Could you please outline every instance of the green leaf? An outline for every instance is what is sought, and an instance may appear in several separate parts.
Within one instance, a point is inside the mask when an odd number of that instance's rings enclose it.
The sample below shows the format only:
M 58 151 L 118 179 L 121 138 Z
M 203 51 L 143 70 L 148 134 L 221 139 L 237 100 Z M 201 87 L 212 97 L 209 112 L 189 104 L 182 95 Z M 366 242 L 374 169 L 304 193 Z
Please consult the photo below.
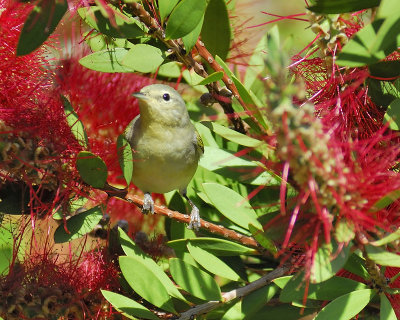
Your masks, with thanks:
M 370 8 L 379 6 L 381 0 L 321 0 L 317 0 L 316 4 L 308 8 L 310 10 L 314 12 L 327 14 L 338 13 L 352 12 Z
M 314 284 L 310 283 L 308 287 L 307 299 L 318 300 L 332 300 L 345 294 L 358 290 L 368 289 L 368 286 L 360 282 L 347 278 L 334 276 L 334 277 L 320 283 Z M 304 298 L 305 291 L 307 284 L 304 278 L 304 271 L 290 278 L 290 280 L 284 285 L 279 298 L 281 302 L 285 302 L 289 303 L 293 301 L 302 301 Z
M 374 21 L 356 33 L 353 37 L 344 47 L 337 58 L 336 63 L 341 66 L 358 67 L 375 63 L 383 59 L 397 48 L 396 38 L 391 36 L 391 42 L 384 42 L 385 48 L 371 48 L 371 44 L 377 39 L 379 31 L 384 23 L 384 19 L 379 19 Z
M 211 74 L 207 77 L 205 78 L 196 85 L 204 85 L 221 80 L 223 78 L 224 72 L 220 71 L 219 72 L 215 72 Z
M 385 208 L 389 205 L 393 203 L 395 201 L 400 198 L 400 189 L 398 189 L 390 192 L 380 199 L 373 205 L 373 210 L 371 211 L 378 211 Z
M 397 49 L 396 40 L 396 35 L 399 40 L 400 32 L 400 7 L 397 5 L 393 7 L 392 14 L 386 17 L 383 23 L 379 29 L 375 38 L 371 39 L 369 50 L 372 52 L 385 51 L 390 50 L 389 54 Z
M 313 320 L 348 320 L 357 315 L 371 300 L 375 294 L 375 291 L 371 289 L 365 289 L 363 290 L 358 290 L 347 294 L 335 299 L 323 308 L 317 315 Z
M 247 199 L 246 199 L 236 192 L 222 185 L 215 183 L 203 183 L 202 185 L 205 192 L 209 199 L 216 208 L 227 218 L 238 225 L 249 231 L 249 224 L 253 224 L 257 229 L 262 229 L 262 225 L 260 223 L 257 219 L 257 214 L 251 206 Z
M 180 76 L 181 72 L 181 70 L 179 64 L 176 62 L 169 62 L 163 64 L 159 67 L 158 74 L 160 76 L 170 78 L 177 78 Z
M 365 260 L 361 257 L 355 253 L 352 253 L 344 266 L 344 269 L 352 273 L 361 277 L 366 280 L 370 278 L 368 271 L 366 269 L 365 264 Z
M 144 264 L 151 270 L 164 286 L 168 293 L 172 296 L 178 299 L 186 302 L 186 300 L 162 269 L 152 258 L 142 251 L 128 236 L 123 230 L 119 228 L 118 230 L 119 234 L 119 240 L 122 248 L 126 255 L 139 260 Z
M 113 73 L 119 72 L 124 73 L 130 73 L 134 71 L 134 69 L 122 64 L 123 59 L 129 51 L 124 48 L 110 48 L 110 49 L 98 51 L 88 55 L 80 59 L 79 62 L 80 64 L 89 69 L 102 72 Z
M 167 242 L 167 245 L 175 250 L 182 251 L 187 251 L 187 243 L 189 242 L 193 245 L 201 248 L 207 251 L 212 254 L 219 256 L 225 256 L 248 255 L 254 254 L 257 252 L 255 250 L 233 242 L 224 239 L 210 238 L 202 237 L 204 238 L 184 239 L 176 240 Z
M 204 16 L 202 16 L 202 17 L 198 24 L 191 32 L 181 38 L 184 44 L 185 50 L 189 53 L 195 45 L 200 35 L 204 20 Z
M 13 235 L 10 231 L 9 228 L 5 228 L 0 222 L 1 227 L 0 228 L 0 276 L 2 276 L 7 275 L 9 271 L 9 267 L 12 260 L 13 250 L 13 246 L 14 240 Z
M 395 232 L 391 233 L 383 238 L 373 242 L 370 242 L 371 245 L 376 246 L 382 246 L 386 244 L 391 243 L 399 239 L 400 237 L 400 229 L 397 229 Z
M 64 111 L 66 115 L 66 119 L 72 133 L 82 147 L 87 148 L 88 146 L 88 138 L 84 127 L 82 122 L 79 119 L 68 99 L 63 96 L 62 97 L 64 107 Z
M 178 2 L 180 0 L 158 0 L 159 11 L 161 20 L 164 21 L 166 17 L 170 14 Z
M 202 41 L 207 49 L 213 56 L 218 55 L 221 59 L 226 60 L 230 47 L 231 37 L 230 22 L 225 0 L 210 0 L 207 6 L 204 17 L 204 21 L 203 26 L 201 32 L 201 37 Z
M 389 122 L 389 127 L 393 130 L 399 131 L 400 129 L 400 99 L 397 99 L 392 101 L 388 107 L 386 112 L 384 116 L 384 123 Z M 398 192 L 395 194 L 399 194 L 400 190 L 395 190 Z
M 54 234 L 54 241 L 57 243 L 61 243 L 68 242 L 81 237 L 92 231 L 99 222 L 103 216 L 103 213 L 99 205 L 95 207 L 90 209 L 73 216 L 66 221 L 66 227 L 63 223 L 59 225 Z M 65 230 L 65 226 L 68 231 Z
M 381 293 L 380 296 L 380 320 L 396 320 L 397 318 L 394 310 L 391 304 L 388 299 L 384 293 Z
M 130 319 L 137 319 L 136 317 L 145 319 L 158 320 L 159 318 L 146 308 L 144 306 L 133 300 L 120 294 L 105 290 L 101 290 L 104 297 L 114 306 L 116 310 L 122 313 L 122 314 Z
M 324 281 L 332 277 L 341 269 L 342 269 L 346 262 L 349 257 L 350 251 L 350 244 L 340 249 L 340 252 L 336 252 L 339 250 L 336 242 L 332 241 L 331 243 L 321 245 L 317 252 L 315 256 L 314 262 L 312 266 L 311 271 L 310 281 L 313 283 L 319 283 Z M 331 259 L 332 256 L 335 256 L 335 259 Z
M 261 145 L 265 144 L 265 142 L 248 136 L 228 128 L 227 127 L 211 121 L 202 121 L 201 124 L 205 126 L 217 134 L 223 137 L 228 140 L 236 143 L 240 145 L 252 148 L 256 148 L 261 146 Z
M 166 40 L 173 39 L 177 39 L 182 37 L 186 35 L 195 29 L 198 25 L 201 19 L 203 18 L 206 7 L 206 0 L 182 0 L 174 9 L 171 14 L 168 20 L 165 32 Z
M 131 147 L 129 143 L 124 136 L 125 135 L 119 135 L 117 141 L 117 147 L 118 157 L 119 163 L 128 186 L 130 186 L 129 185 L 131 181 L 133 170 L 133 153 Z
M 366 245 L 365 247 L 368 257 L 375 262 L 380 265 L 385 266 L 400 267 L 400 255 L 398 255 L 394 253 L 389 252 L 380 247 L 376 247 L 371 245 Z
M 378 77 L 384 79 L 390 79 L 390 80 L 400 76 L 400 61 L 396 60 L 392 61 L 383 61 L 373 64 L 372 63 L 369 67 L 369 71 L 371 75 L 371 76 Z
M 154 305 L 164 310 L 174 313 L 176 313 L 170 297 L 163 283 L 159 279 L 153 269 L 148 267 L 146 263 L 128 256 L 119 256 L 119 262 L 121 271 L 125 279 L 134 291 L 143 298 Z
M 347 243 L 355 238 L 355 228 L 353 223 L 352 222 L 345 219 L 340 219 L 342 220 L 338 221 L 335 227 L 335 239 L 340 243 Z
M 209 275 L 198 268 L 179 259 L 175 258 L 169 259 L 170 267 L 170 271 L 172 276 L 176 283 L 180 286 L 186 291 L 190 293 L 194 296 L 200 299 L 205 300 L 222 301 L 221 293 L 220 289 L 214 278 Z
M 117 27 L 112 25 L 109 18 L 104 16 L 101 11 L 103 9 L 98 6 L 93 6 L 81 8 L 77 10 L 83 21 L 93 28 L 105 35 L 115 38 L 127 38 L 131 39 L 141 37 L 145 35 L 144 31 L 142 27 L 138 21 L 132 17 L 122 13 L 117 10 L 114 6 L 108 5 L 108 8 L 112 10 L 114 14 L 115 22 Z M 120 17 L 124 14 L 124 18 Z
M 55 29 L 66 12 L 68 8 L 68 2 L 65 0 L 40 0 L 32 10 L 24 24 L 19 39 L 16 52 L 18 56 L 25 55 L 30 53 L 41 46 Z
M 236 281 L 240 281 L 240 276 L 232 269 L 225 263 L 214 255 L 197 246 L 194 245 L 190 242 L 188 242 L 187 245 L 189 252 L 199 265 L 200 265 L 209 272 L 231 280 Z
M 124 57 L 122 61 L 123 65 L 136 71 L 144 73 L 151 73 L 155 72 L 162 63 L 165 57 L 163 53 L 159 48 L 146 44 L 137 44 L 132 47 Z
M 106 182 L 107 178 L 107 167 L 103 160 L 99 157 L 90 152 L 86 151 L 82 151 L 78 154 L 76 162 L 76 166 L 81 177 L 83 181 L 95 188 L 103 188 Z
M 224 69 L 227 74 L 233 81 L 238 91 L 240 96 L 243 100 L 247 107 L 248 111 L 250 111 L 252 115 L 256 118 L 263 127 L 263 128 L 267 129 L 269 126 L 266 121 L 261 111 L 265 106 L 255 101 L 255 95 L 251 91 L 246 89 L 244 85 L 239 81 L 229 69 L 223 60 L 217 55 L 215 57 L 216 62 Z
M 256 240 L 259 243 L 265 248 L 272 254 L 274 255 L 277 254 L 278 251 L 276 246 L 275 246 L 274 242 L 267 237 L 262 229 L 259 229 L 254 226 L 251 224 L 249 224 L 249 229 L 253 236 Z

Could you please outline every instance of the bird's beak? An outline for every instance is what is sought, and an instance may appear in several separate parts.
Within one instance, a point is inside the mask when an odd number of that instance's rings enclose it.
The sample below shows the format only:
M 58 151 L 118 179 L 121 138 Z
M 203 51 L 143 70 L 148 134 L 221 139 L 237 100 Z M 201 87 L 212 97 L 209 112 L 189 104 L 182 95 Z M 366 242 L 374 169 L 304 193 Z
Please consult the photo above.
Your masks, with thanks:
M 141 100 L 146 100 L 147 98 L 148 97 L 144 94 L 140 92 L 135 92 L 131 94 L 133 95 L 131 96 L 133 96 L 138 99 Z

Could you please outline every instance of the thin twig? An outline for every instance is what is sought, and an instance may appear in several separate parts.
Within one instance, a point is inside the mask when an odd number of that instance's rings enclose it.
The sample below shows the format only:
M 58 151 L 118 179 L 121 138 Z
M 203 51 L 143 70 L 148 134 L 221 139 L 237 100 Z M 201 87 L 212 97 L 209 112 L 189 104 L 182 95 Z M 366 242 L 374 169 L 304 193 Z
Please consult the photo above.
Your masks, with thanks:
M 191 53 L 186 54 L 186 52 L 182 46 L 175 40 L 166 40 L 164 30 L 160 27 L 158 23 L 145 9 L 142 5 L 136 2 L 126 4 L 133 14 L 138 17 L 141 22 L 150 30 L 150 34 L 168 46 L 173 52 L 178 60 L 187 67 L 194 70 L 199 75 L 205 79 L 208 75 L 208 74 L 202 65 L 193 59 Z M 217 100 L 232 123 L 236 131 L 245 133 L 245 127 L 241 118 L 235 114 L 232 105 L 231 98 L 227 96 L 226 91 L 221 88 L 217 82 L 214 82 L 207 85 L 206 86 L 209 91 Z M 215 60 L 200 41 L 197 41 L 196 48 L 200 55 L 208 61 L 211 61 L 210 66 L 216 71 L 224 71 L 224 76 L 222 80 L 230 91 L 230 96 L 233 95 L 247 111 L 247 107 L 241 98 L 235 85 L 225 72 L 222 67 L 217 64 Z M 218 96 L 224 97 L 224 99 L 218 100 Z M 225 102 L 227 98 L 231 101 L 229 103 Z
M 273 280 L 286 274 L 289 270 L 289 266 L 281 266 L 267 274 L 255 281 L 250 283 L 247 285 L 222 294 L 222 301 L 210 301 L 206 303 L 196 306 L 187 311 L 180 314 L 179 320 L 187 320 L 194 319 L 197 315 L 205 314 L 215 309 L 223 303 L 227 303 L 237 298 L 243 297 L 258 289 L 263 287 L 269 284 Z
M 202 219 L 200 219 L 201 224 L 200 228 L 206 229 L 211 233 L 220 235 L 226 238 L 240 243 L 248 247 L 253 248 L 258 250 L 255 253 L 265 251 L 256 241 L 254 238 L 247 236 L 243 235 L 232 230 L 228 229 L 221 225 L 217 225 L 206 221 Z M 116 197 L 134 204 L 140 208 L 142 208 L 143 204 L 143 200 L 138 196 L 127 196 L 127 189 L 119 189 L 112 186 L 107 183 L 101 190 L 107 193 L 109 197 Z M 156 214 L 160 214 L 183 223 L 189 224 L 190 220 L 190 215 L 180 213 L 180 212 L 171 210 L 165 207 L 155 205 L 154 212 Z

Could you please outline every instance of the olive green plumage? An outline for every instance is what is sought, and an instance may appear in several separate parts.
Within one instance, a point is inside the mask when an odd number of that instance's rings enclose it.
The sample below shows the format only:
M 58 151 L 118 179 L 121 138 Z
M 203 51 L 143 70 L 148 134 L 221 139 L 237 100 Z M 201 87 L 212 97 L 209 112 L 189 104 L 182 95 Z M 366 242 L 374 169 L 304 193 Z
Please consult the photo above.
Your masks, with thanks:
M 203 143 L 198 133 L 190 120 L 186 105 L 179 93 L 168 85 L 154 84 L 145 87 L 138 93 L 132 94 L 139 99 L 140 114 L 128 126 L 125 131 L 125 136 L 132 147 L 134 154 L 132 182 L 145 193 L 143 212 L 154 212 L 154 205 L 150 193 L 165 193 L 178 189 L 188 200 L 192 207 L 191 221 L 189 227 L 197 228 L 201 225 L 197 207 L 186 197 L 186 188 L 196 171 L 199 159 L 204 151 Z

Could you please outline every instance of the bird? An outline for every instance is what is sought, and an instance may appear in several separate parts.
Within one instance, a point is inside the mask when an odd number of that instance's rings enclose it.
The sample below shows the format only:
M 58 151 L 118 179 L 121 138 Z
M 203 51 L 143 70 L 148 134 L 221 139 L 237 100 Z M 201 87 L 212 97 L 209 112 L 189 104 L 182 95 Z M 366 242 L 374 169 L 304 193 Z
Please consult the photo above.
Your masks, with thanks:
M 146 214 L 150 212 L 154 214 L 154 202 L 150 193 L 166 193 L 177 189 L 188 202 L 191 207 L 190 219 L 188 228 L 198 230 L 201 225 L 199 209 L 195 205 L 187 196 L 187 186 L 196 172 L 199 160 L 204 152 L 204 143 L 191 121 L 184 101 L 180 94 L 170 86 L 161 84 L 153 84 L 144 87 L 138 92 L 131 94 L 139 100 L 139 108 L 140 114 L 133 119 L 124 131 L 124 135 L 133 150 L 133 167 L 132 182 L 144 192 L 142 212 Z

